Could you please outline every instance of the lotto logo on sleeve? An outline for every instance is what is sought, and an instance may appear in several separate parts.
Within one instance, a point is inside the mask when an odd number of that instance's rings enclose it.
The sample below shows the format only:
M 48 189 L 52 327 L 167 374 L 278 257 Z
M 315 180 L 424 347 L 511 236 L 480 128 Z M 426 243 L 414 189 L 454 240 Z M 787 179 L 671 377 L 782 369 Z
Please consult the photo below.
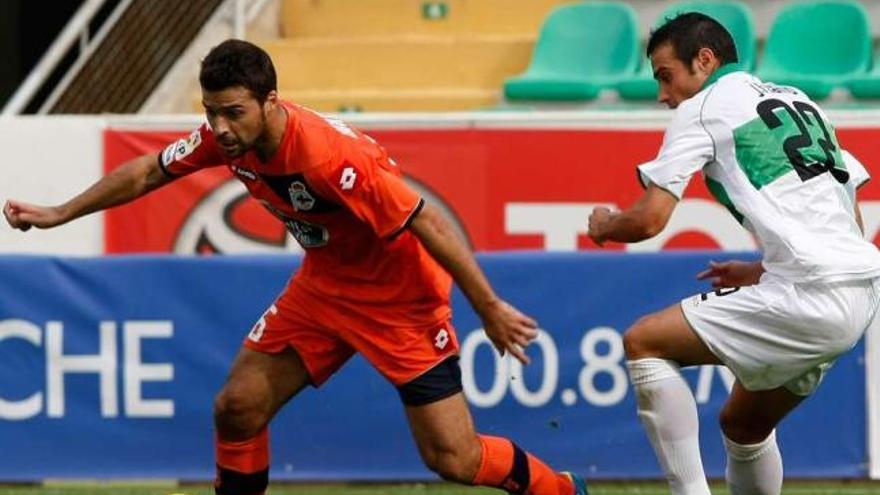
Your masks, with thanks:
M 343 169 L 342 174 L 340 180 L 340 185 L 342 190 L 350 190 L 354 187 L 357 177 L 357 173 L 353 167 L 347 167 Z

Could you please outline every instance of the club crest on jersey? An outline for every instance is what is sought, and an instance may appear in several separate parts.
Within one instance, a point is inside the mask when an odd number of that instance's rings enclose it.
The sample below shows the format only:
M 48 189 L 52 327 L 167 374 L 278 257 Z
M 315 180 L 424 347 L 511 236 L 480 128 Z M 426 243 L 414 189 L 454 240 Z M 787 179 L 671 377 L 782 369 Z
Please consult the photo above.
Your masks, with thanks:
M 312 209 L 315 205 L 315 199 L 308 191 L 305 185 L 299 181 L 293 181 L 290 185 L 288 190 L 292 206 L 299 211 L 307 211 Z

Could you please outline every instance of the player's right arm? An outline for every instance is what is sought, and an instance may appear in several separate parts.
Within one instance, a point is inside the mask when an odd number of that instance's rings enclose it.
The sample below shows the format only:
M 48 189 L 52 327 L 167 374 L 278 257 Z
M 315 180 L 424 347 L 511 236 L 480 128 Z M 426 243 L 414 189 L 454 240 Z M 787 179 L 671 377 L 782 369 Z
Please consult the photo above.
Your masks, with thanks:
M 702 112 L 704 100 L 692 99 L 681 104 L 665 134 L 662 146 L 655 159 L 638 167 L 638 176 L 646 192 L 632 207 L 620 212 L 613 212 L 607 208 L 595 208 L 589 218 L 588 236 L 599 245 L 607 241 L 631 243 L 642 241 L 658 235 L 667 224 L 691 177 L 713 159 L 715 154 L 715 143 L 704 124 Z
M 588 234 L 597 244 L 601 245 L 607 241 L 614 241 L 628 243 L 638 242 L 654 237 L 665 228 L 678 202 L 679 198 L 666 190 L 653 184 L 649 184 L 644 194 L 634 205 L 622 212 L 613 212 L 609 209 L 604 207 L 595 207 L 588 220 Z
M 57 226 L 88 214 L 132 201 L 173 180 L 174 179 L 160 168 L 159 159 L 156 154 L 147 154 L 126 162 L 104 177 L 80 194 L 58 206 L 42 206 L 9 199 L 3 209 L 4 216 L 11 227 L 24 231 L 34 227 L 45 229 Z
M 25 231 L 33 226 L 44 229 L 60 225 L 88 214 L 132 201 L 175 179 L 203 168 L 222 165 L 226 162 L 218 150 L 210 127 L 204 123 L 186 137 L 177 140 L 167 146 L 161 153 L 144 155 L 124 163 L 83 192 L 67 202 L 57 206 L 40 206 L 13 200 L 6 201 L 3 211 L 8 223 L 14 228 Z

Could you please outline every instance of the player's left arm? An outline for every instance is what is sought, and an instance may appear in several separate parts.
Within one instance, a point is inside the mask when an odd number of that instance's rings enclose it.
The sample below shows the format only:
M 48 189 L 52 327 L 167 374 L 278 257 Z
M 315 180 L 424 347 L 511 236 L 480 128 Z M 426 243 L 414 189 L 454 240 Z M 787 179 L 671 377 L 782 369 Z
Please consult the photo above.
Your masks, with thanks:
M 332 166 L 318 167 L 303 174 L 318 193 L 336 200 L 370 228 L 382 242 L 391 242 L 407 229 L 417 237 L 436 261 L 447 270 L 464 293 L 482 320 L 485 331 L 500 353 L 509 352 L 525 364 L 529 360 L 521 349 L 537 336 L 536 322 L 503 301 L 496 295 L 465 244 L 458 238 L 449 222 L 431 205 L 426 205 L 423 199 L 392 168 L 380 163 L 353 159 Z
M 417 214 L 411 223 L 409 228 L 419 239 L 435 260 L 448 271 L 480 317 L 487 335 L 501 354 L 509 352 L 524 363 L 530 362 L 523 350 L 537 335 L 537 323 L 532 319 L 498 297 L 475 260 L 470 250 L 457 235 L 449 223 L 436 208 L 426 204 Z
M 854 204 L 854 214 L 856 222 L 859 228 L 863 235 L 865 234 L 865 229 L 861 212 L 860 207 L 857 201 Z
M 841 154 L 846 168 L 849 174 L 849 180 L 844 186 L 853 204 L 853 212 L 855 220 L 864 236 L 865 230 L 863 220 L 857 197 L 859 189 L 865 185 L 870 179 L 870 175 L 862 163 L 847 150 L 841 148 Z
M 654 184 L 650 184 L 640 199 L 631 207 L 624 211 L 614 212 L 604 207 L 595 208 L 589 218 L 589 235 L 593 241 L 600 245 L 607 241 L 614 241 L 628 243 L 639 242 L 656 236 L 667 224 L 678 202 L 678 198 L 670 192 Z

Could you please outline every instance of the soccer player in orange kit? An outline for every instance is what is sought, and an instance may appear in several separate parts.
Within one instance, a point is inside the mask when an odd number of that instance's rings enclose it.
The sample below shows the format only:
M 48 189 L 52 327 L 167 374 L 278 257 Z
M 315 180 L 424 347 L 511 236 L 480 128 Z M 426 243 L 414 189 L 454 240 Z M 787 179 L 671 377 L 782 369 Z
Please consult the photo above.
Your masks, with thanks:
M 556 472 L 507 439 L 477 434 L 462 391 L 456 335 L 450 320 L 449 294 L 453 278 L 481 318 L 485 331 L 497 349 L 527 363 L 523 349 L 538 334 L 535 322 L 496 296 L 471 254 L 443 218 L 402 180 L 400 170 L 375 141 L 340 121 L 327 118 L 278 97 L 273 62 L 261 48 L 243 41 L 228 40 L 213 48 L 201 64 L 200 81 L 208 123 L 156 155 L 147 155 L 128 161 L 69 202 L 51 208 L 9 200 L 3 210 L 9 225 L 22 230 L 54 227 L 84 215 L 131 201 L 179 177 L 209 166 L 227 166 L 257 200 L 283 222 L 306 251 L 302 267 L 251 330 L 215 403 L 217 477 L 214 490 L 221 495 L 256 495 L 264 493 L 268 484 L 269 458 L 268 424 L 277 411 L 307 385 L 319 387 L 357 351 L 361 354 L 398 389 L 417 446 L 426 465 L 445 479 L 461 483 L 496 487 L 520 495 L 586 495 L 586 484 L 573 474 Z

